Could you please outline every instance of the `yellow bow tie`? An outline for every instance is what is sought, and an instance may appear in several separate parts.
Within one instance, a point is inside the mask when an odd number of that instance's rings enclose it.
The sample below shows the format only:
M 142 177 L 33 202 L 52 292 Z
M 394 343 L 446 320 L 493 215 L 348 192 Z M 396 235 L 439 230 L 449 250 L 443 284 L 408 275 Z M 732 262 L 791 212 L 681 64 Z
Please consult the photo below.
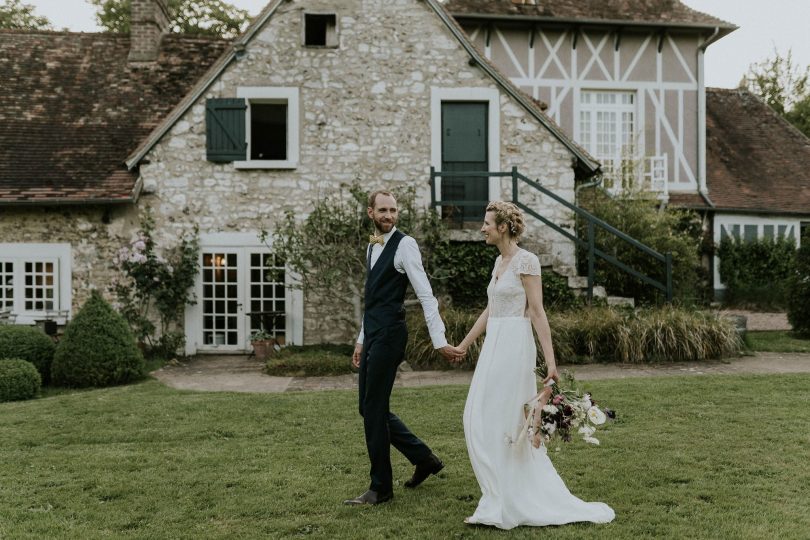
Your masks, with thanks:
M 384 245 L 384 239 L 383 235 L 379 235 L 379 236 L 372 234 L 370 235 L 369 236 L 369 243 L 373 245 L 374 244 L 378 244 L 382 246 Z

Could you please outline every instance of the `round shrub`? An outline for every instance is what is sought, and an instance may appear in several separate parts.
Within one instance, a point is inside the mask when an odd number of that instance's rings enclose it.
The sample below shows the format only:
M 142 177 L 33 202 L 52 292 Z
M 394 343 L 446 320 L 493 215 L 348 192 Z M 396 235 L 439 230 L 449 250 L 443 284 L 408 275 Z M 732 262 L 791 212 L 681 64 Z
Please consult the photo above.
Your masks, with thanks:
M 33 364 L 39 373 L 43 383 L 47 383 L 55 350 L 55 345 L 52 339 L 45 334 L 40 328 L 31 326 L 7 325 L 0 325 L 0 358 L 15 358 L 25 360 Z
M 0 359 L 0 402 L 31 399 L 37 396 L 41 387 L 41 377 L 36 367 L 30 362 L 20 359 Z
M 144 360 L 133 335 L 125 320 L 105 301 L 97 291 L 93 291 L 91 296 L 77 315 L 67 326 L 63 337 L 56 349 L 52 367 L 52 379 L 55 384 L 74 387 L 103 386 L 127 383 L 143 376 Z
M 794 331 L 801 336 L 810 336 L 810 235 L 805 235 L 801 246 L 796 253 L 795 266 L 789 282 L 788 309 L 787 314 Z

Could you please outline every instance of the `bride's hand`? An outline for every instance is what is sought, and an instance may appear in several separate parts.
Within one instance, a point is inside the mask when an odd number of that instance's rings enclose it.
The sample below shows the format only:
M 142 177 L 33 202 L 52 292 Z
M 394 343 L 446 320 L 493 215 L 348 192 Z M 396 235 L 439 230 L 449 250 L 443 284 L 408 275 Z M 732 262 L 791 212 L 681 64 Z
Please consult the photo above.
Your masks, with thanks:
M 552 380 L 556 383 L 559 381 L 560 376 L 558 371 L 556 367 L 549 370 L 546 377 L 542 380 L 542 384 L 545 385 Z

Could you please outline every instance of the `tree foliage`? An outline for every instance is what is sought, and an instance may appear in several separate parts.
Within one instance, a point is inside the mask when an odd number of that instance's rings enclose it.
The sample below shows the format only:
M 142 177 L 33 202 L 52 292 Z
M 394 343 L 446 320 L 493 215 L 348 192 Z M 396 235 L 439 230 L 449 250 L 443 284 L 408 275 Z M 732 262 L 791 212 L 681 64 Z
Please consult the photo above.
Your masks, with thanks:
M 338 308 L 338 316 L 351 327 L 358 327 L 366 272 L 366 249 L 369 233 L 373 232 L 373 226 L 366 213 L 368 192 L 356 182 L 351 185 L 343 185 L 340 191 L 312 202 L 312 210 L 304 220 L 290 210 L 275 226 L 273 250 L 298 277 L 302 289 L 308 294 L 315 294 L 323 304 Z M 399 219 L 397 228 L 419 240 L 425 268 L 430 277 L 442 278 L 435 262 L 438 252 L 447 245 L 445 229 L 436 213 L 416 205 L 414 190 L 398 193 Z
M 48 18 L 41 16 L 37 16 L 34 12 L 34 6 L 22 2 L 22 0 L 5 0 L 0 6 L 0 29 L 39 30 L 48 30 L 52 29 L 52 25 Z
M 750 91 L 759 96 L 773 109 L 806 135 L 810 136 L 810 66 L 802 68 L 794 64 L 791 49 L 783 57 L 778 51 L 774 51 L 774 56 L 763 61 L 750 66 L 747 74 L 741 84 Z
M 223 0 L 166 0 L 171 14 L 170 31 L 174 33 L 180 33 L 211 36 L 231 39 L 240 34 L 250 20 L 249 13 Z M 131 0 L 86 0 L 97 9 L 96 19 L 99 25 L 107 31 L 119 33 L 129 33 L 131 20 Z

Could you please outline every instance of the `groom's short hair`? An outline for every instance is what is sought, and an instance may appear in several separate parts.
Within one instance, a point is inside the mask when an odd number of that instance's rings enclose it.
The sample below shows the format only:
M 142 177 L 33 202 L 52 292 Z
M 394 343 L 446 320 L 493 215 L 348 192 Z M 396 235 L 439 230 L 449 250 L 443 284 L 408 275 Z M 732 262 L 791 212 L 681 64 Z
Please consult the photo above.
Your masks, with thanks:
M 396 200 L 395 196 L 391 191 L 385 190 L 379 189 L 381 190 L 376 190 L 370 193 L 368 199 L 368 208 L 375 208 L 376 199 L 378 195 L 390 196 Z

